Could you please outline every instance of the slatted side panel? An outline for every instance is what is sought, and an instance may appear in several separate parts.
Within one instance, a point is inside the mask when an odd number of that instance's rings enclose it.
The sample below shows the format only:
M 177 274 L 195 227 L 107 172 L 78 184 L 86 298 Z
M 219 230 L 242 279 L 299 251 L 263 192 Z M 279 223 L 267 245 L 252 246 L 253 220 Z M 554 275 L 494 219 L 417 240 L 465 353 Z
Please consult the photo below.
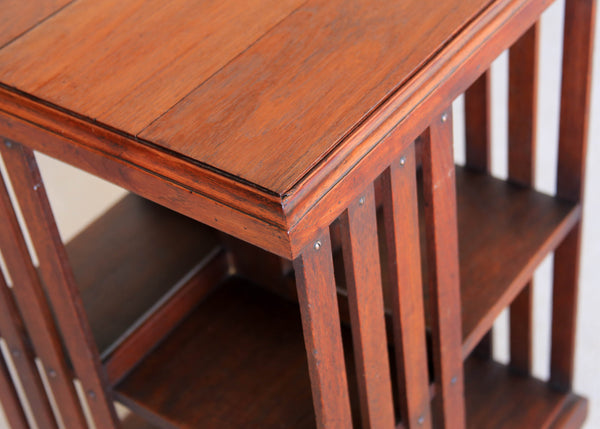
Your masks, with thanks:
M 386 265 L 390 286 L 396 368 L 400 402 L 400 413 L 403 424 L 408 428 L 428 428 L 432 427 L 429 389 L 423 296 L 420 253 L 415 147 L 411 145 L 399 160 L 395 161 L 383 174 L 381 184 L 384 227 L 388 260 Z
M 36 252 L 38 256 L 40 273 L 44 280 L 45 287 L 75 371 L 82 384 L 92 416 L 97 426 L 103 428 L 118 427 L 118 419 L 111 400 L 106 379 L 89 325 L 87 321 L 77 286 L 67 258 L 66 252 L 57 229 L 33 152 L 26 147 L 13 143 L 12 147 L 1 146 L 3 157 Z M 86 427 L 85 421 L 69 427 Z
M 395 428 L 390 370 L 385 327 L 383 296 L 377 234 L 377 223 L 375 201 L 373 184 L 370 184 L 360 197 L 349 206 L 341 218 L 341 234 L 348 299 L 357 375 L 359 399 L 363 428 L 376 429 Z
M 536 23 L 509 49 L 509 72 L 508 177 L 510 181 L 529 187 L 534 187 L 535 169 L 537 94 L 539 23 Z M 529 374 L 532 368 L 532 341 L 533 285 L 531 280 L 514 300 L 510 307 L 510 367 L 520 373 Z
M 318 429 L 333 428 L 352 428 L 352 422 L 338 308 L 336 286 L 334 275 L 329 231 L 326 230 L 317 235 L 314 240 L 294 262 L 294 266 L 306 349 L 312 390 L 314 408 Z
M 581 201 L 583 197 L 589 116 L 593 44 L 596 10 L 596 0 L 566 0 L 563 51 L 562 78 L 557 187 L 557 196 L 573 201 Z M 581 233 L 581 220 L 556 250 L 554 260 L 554 276 L 550 380 L 557 387 L 565 390 L 570 389 L 573 379 L 574 355 Z
M 12 429 L 28 429 L 29 427 L 25 414 L 16 390 L 11 378 L 9 370 L 2 354 L 0 352 L 0 403 L 5 416 L 9 424 Z
M 491 69 L 487 69 L 468 89 L 465 93 L 465 134 L 466 166 L 472 169 L 485 173 L 489 173 L 491 169 L 491 88 L 492 81 Z M 493 351 L 493 330 L 490 330 L 480 341 L 474 351 L 478 356 L 488 359 L 492 357 Z
M 13 291 L 17 305 L 26 327 L 36 354 L 45 370 L 49 385 L 55 398 L 61 418 L 66 427 L 80 428 L 86 425 L 73 382 L 73 375 L 70 368 L 66 365 L 67 360 L 63 352 L 63 348 L 36 269 L 33 264 L 7 189 L 4 181 L 0 179 L 0 216 L 2 220 L 0 224 L 0 245 L 9 274 L 13 282 Z M 4 142 L 0 147 L 3 151 L 12 149 L 14 144 L 10 142 Z M 6 165 L 7 159 L 3 156 Z
M 4 340 L 11 355 L 13 363 L 30 406 L 33 415 L 39 427 L 51 429 L 58 427 L 56 423 L 47 395 L 35 362 L 35 355 L 12 294 L 5 281 L 4 277 L 0 272 L 0 334 Z
M 459 429 L 465 427 L 464 387 L 462 357 L 461 351 L 462 341 L 460 286 L 458 256 L 458 238 L 456 212 L 456 191 L 452 143 L 452 121 L 451 110 L 447 109 L 440 117 L 432 123 L 424 135 L 423 158 L 423 192 L 425 211 L 430 306 L 434 370 L 436 393 L 434 408 L 436 423 L 440 427 L 451 429 Z

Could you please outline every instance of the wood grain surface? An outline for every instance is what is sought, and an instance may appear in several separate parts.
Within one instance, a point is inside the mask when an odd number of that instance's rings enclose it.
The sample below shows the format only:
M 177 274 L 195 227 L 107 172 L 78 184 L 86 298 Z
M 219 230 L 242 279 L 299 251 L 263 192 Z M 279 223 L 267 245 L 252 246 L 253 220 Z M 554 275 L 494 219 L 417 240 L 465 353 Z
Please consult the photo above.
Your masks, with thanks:
M 1 48 L 33 28 L 38 24 L 52 15 L 74 0 L 29 0 L 25 1 L 19 0 L 1 0 L 0 7 L 2 11 L 0 15 L 0 48 Z
M 154 119 L 162 114 L 180 99 L 220 69 L 296 8 L 304 0 L 250 0 L 241 4 L 234 0 L 213 0 L 209 1 L 183 0 L 164 2 L 159 0 L 122 2 L 118 0 L 85 0 L 76 2 L 0 52 L 0 81 L 91 119 L 99 121 L 131 134 L 135 134 Z
M 75 3 L 0 51 L 0 82 L 133 136 L 137 135 L 180 154 L 282 195 L 362 120 L 487 4 L 485 0 L 440 3 L 434 0 L 398 2 L 364 0 L 344 1 L 310 0 L 300 7 L 300 1 L 255 0 L 236 7 L 233 0 L 204 2 L 180 0 L 171 3 L 134 1 L 123 4 L 116 0 L 97 1 L 85 0 Z

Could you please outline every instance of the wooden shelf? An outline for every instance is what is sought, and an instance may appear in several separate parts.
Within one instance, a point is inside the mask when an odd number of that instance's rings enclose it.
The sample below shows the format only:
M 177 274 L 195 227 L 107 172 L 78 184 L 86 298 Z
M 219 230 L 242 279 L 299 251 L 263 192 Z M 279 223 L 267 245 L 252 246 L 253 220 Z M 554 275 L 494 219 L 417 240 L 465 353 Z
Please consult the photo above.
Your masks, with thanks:
M 237 278 L 230 278 L 202 303 L 191 316 L 116 387 L 116 398 L 126 406 L 159 427 L 196 428 L 227 428 L 250 427 L 273 428 L 315 428 L 315 423 L 299 311 L 296 304 Z M 587 402 L 573 394 L 563 394 L 553 391 L 547 384 L 531 378 L 514 375 L 505 366 L 471 357 L 465 364 L 466 398 L 469 428 L 521 428 L 544 427 L 564 416 L 585 414 Z M 355 395 L 352 351 L 345 336 L 346 360 L 352 399 Z M 353 418 L 358 418 L 356 404 L 353 403 Z
M 116 204 L 67 244 L 67 251 L 98 348 L 104 357 L 150 309 L 182 281 L 218 247 L 215 230 L 139 197 L 129 194 Z
M 588 405 L 586 400 L 572 393 L 561 393 L 554 390 L 546 383 L 533 378 L 514 374 L 507 367 L 496 362 L 483 360 L 473 357 L 467 360 L 465 364 L 465 394 L 467 414 L 467 427 L 474 429 L 490 428 L 501 429 L 524 428 L 547 428 L 580 427 L 586 415 Z
M 191 316 L 116 387 L 116 397 L 130 409 L 162 427 L 203 428 L 233 428 L 246 427 L 277 428 L 311 428 L 315 425 L 307 364 L 298 305 L 236 279 L 231 279 L 205 300 Z
M 536 268 L 549 253 L 553 251 L 580 218 L 582 207 L 485 175 L 472 172 L 464 168 L 457 167 L 456 173 L 462 313 L 463 345 L 463 356 L 467 356 L 491 327 L 502 310 L 507 307 L 531 278 Z
M 531 278 L 538 265 L 562 240 L 580 218 L 581 207 L 520 186 L 457 166 L 456 170 L 459 247 L 463 342 L 463 357 L 466 358 L 493 324 L 501 311 L 507 307 Z M 339 230 L 336 222 L 332 229 L 336 280 L 340 291 L 341 301 L 345 301 L 345 283 Z M 421 244 L 425 301 L 427 306 L 428 291 L 425 240 L 425 231 L 421 227 Z M 387 255 L 383 233 L 383 218 L 378 212 L 379 242 L 384 274 Z M 383 274 L 384 300 L 389 302 L 391 286 Z M 422 198 L 420 199 L 421 226 L 424 226 Z M 429 313 L 426 308 L 427 325 L 429 325 Z M 342 317 L 348 320 L 348 316 L 342 311 Z M 391 315 L 389 309 L 386 314 Z

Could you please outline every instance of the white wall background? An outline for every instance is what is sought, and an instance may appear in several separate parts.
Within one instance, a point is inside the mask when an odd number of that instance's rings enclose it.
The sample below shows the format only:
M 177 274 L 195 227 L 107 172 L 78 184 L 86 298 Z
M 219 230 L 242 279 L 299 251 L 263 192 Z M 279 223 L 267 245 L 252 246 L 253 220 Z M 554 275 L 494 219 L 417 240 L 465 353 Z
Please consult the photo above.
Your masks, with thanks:
M 582 255 L 575 390 L 590 399 L 590 411 L 586 429 L 600 428 L 600 281 L 600 145 L 600 40 L 596 36 L 596 52 L 594 66 L 593 91 L 590 127 L 590 141 L 587 165 L 587 183 Z M 538 189 L 553 194 L 556 174 L 559 93 L 564 0 L 559 0 L 543 15 L 541 31 L 538 126 L 538 168 L 536 177 Z M 124 194 L 122 190 L 65 165 L 40 155 L 39 160 L 63 238 L 67 240 L 87 225 L 90 221 Z M 534 374 L 543 379 L 548 378 L 549 332 L 551 297 L 551 260 L 546 260 L 535 275 L 535 307 Z M 493 65 L 493 173 L 500 177 L 507 177 L 507 153 L 506 149 L 507 131 L 507 55 L 503 54 Z M 455 104 L 455 122 L 456 158 L 458 162 L 464 162 L 464 147 L 463 102 L 460 98 Z M 508 358 L 507 323 L 506 315 L 502 315 L 496 323 L 496 358 L 506 362 Z M 0 409 L 0 427 L 8 426 L 4 422 Z

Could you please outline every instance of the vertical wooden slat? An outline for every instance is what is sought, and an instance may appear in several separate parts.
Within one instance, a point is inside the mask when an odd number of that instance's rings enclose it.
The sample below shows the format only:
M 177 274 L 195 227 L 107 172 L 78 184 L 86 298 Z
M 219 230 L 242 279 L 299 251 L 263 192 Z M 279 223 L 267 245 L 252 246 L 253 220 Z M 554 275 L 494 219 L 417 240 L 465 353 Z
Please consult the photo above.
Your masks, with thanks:
M 509 48 L 509 65 L 508 156 L 508 176 L 510 181 L 527 186 L 534 185 L 535 169 L 536 130 L 537 106 L 537 91 L 539 23 L 536 23 Z
M 489 173 L 491 168 L 491 69 L 487 69 L 465 92 L 465 136 L 466 166 L 472 169 L 485 173 Z M 474 350 L 474 354 L 482 358 L 490 359 L 493 354 L 493 329 L 490 330 L 482 339 Z
M 0 334 L 5 341 L 12 357 L 13 363 L 30 406 L 33 415 L 39 427 L 51 429 L 57 426 L 46 392 L 35 363 L 35 356 L 30 344 L 27 334 L 22 322 L 11 292 L 5 282 L 4 277 L 0 272 Z
M 63 352 L 63 346 L 55 327 L 53 316 L 49 308 L 36 270 L 32 262 L 16 216 L 4 181 L 0 179 L 0 215 L 3 219 L 0 223 L 0 245 L 7 268 L 13 281 L 13 291 L 16 301 L 35 350 L 45 369 L 50 387 L 55 397 L 57 406 L 64 424 L 68 427 L 85 427 L 85 419 L 74 387 L 72 375 Z M 0 147 L 5 149 L 7 144 L 12 147 L 12 143 L 7 142 Z
M 509 102 L 508 143 L 508 177 L 510 181 L 530 187 L 534 186 L 535 172 L 536 129 L 537 113 L 537 91 L 539 23 L 535 23 L 509 50 Z M 531 280 L 519 294 L 511 305 L 509 314 L 510 320 L 510 365 L 512 369 L 524 374 L 529 374 L 532 366 L 533 292 L 533 285 Z
M 334 275 L 329 231 L 322 231 L 294 262 L 296 281 L 311 382 L 313 399 L 318 429 L 338 428 L 352 428 L 352 422 L 338 308 L 336 286 Z
M 433 349 L 436 390 L 437 394 L 434 403 L 437 420 L 442 427 L 452 429 L 465 428 L 464 385 L 462 359 L 462 340 L 460 286 L 459 277 L 455 174 L 453 158 L 452 123 L 451 110 L 447 109 L 429 128 L 424 135 L 423 160 L 423 175 L 427 246 Z
M 118 426 L 118 419 L 108 391 L 105 374 L 101 365 L 96 345 L 87 320 L 79 292 L 64 247 L 57 229 L 33 152 L 20 144 L 13 143 L 12 148 L 2 147 L 7 170 L 12 182 L 39 261 L 41 274 L 67 349 L 77 375 L 82 384 L 92 416 L 98 427 L 111 428 Z
M 11 429 L 28 429 L 29 427 L 27 420 L 9 371 L 3 356 L 0 352 L 0 401 L 4 414 Z
M 405 428 L 430 428 L 432 424 L 431 416 L 423 299 L 420 252 L 415 149 L 411 144 L 400 160 L 393 163 L 382 175 L 382 198 L 385 234 L 388 257 L 388 277 L 392 287 L 391 302 L 393 322 L 394 342 L 400 401 L 401 417 Z
M 383 295 L 377 234 L 377 221 L 373 185 L 371 184 L 359 198 L 350 205 L 341 217 L 341 234 L 345 272 L 357 375 L 363 428 L 367 429 L 390 428 L 395 427 L 390 370 L 385 327 Z
M 490 103 L 491 85 L 491 72 L 489 68 L 469 87 L 465 93 L 465 127 L 466 147 L 466 165 L 471 168 L 483 172 L 489 172 L 490 168 L 491 152 L 491 107 Z
M 566 0 L 563 51 L 561 103 L 557 184 L 557 196 L 576 202 L 583 200 L 590 99 L 592 58 L 596 8 L 596 0 Z M 571 388 L 573 377 L 580 250 L 581 240 L 581 222 L 579 222 L 556 250 L 554 260 L 554 275 L 550 380 L 555 387 L 566 390 Z

